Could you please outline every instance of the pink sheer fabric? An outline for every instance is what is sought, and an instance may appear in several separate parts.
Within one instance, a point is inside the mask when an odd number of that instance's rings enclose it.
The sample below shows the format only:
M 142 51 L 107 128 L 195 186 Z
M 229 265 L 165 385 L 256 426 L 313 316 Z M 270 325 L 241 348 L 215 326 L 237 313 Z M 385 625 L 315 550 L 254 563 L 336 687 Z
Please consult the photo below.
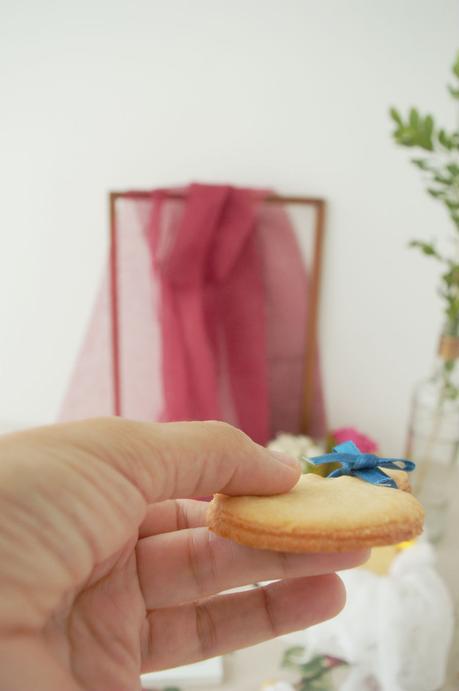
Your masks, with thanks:
M 117 233 L 122 415 L 145 420 L 224 419 L 238 426 L 262 444 L 279 431 L 298 433 L 301 414 L 308 284 L 304 263 L 290 221 L 281 206 L 264 203 L 265 192 L 212 185 L 190 185 L 183 200 L 170 199 L 166 190 L 153 191 L 149 198 L 140 198 L 134 193 L 118 202 Z M 109 281 L 105 278 L 62 407 L 61 420 L 113 413 L 113 394 L 109 297 Z M 315 403 L 310 433 L 319 438 L 325 433 L 325 416 L 319 369 L 315 379 Z
M 238 424 L 255 440 L 263 443 L 269 438 L 265 303 L 261 260 L 254 228 L 256 203 L 251 191 L 224 186 L 191 185 L 187 194 L 187 201 L 180 219 L 172 227 L 161 222 L 165 195 L 160 192 L 155 195 L 156 204 L 149 226 L 149 241 L 154 270 L 160 278 L 160 311 L 164 403 L 163 420 L 224 419 L 223 382 L 230 390 L 229 398 Z

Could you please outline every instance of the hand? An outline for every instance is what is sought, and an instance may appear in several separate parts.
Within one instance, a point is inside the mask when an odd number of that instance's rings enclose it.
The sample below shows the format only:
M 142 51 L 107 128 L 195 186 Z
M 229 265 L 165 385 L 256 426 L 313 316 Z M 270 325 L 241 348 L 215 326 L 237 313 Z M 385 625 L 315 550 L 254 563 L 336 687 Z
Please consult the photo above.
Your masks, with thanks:
M 364 553 L 332 555 L 289 555 L 245 548 L 213 535 L 205 526 L 206 503 L 185 499 L 221 491 L 230 494 L 268 494 L 285 492 L 296 483 L 300 472 L 297 462 L 276 456 L 250 441 L 245 435 L 224 423 L 137 423 L 113 417 L 26 431 L 0 438 L 0 687 L 1 691 L 130 691 L 140 688 L 139 672 L 174 666 L 213 656 L 315 623 L 335 615 L 344 605 L 342 582 L 331 572 L 356 565 L 368 556 Z M 217 595 L 223 590 L 261 580 L 281 580 L 264 588 Z

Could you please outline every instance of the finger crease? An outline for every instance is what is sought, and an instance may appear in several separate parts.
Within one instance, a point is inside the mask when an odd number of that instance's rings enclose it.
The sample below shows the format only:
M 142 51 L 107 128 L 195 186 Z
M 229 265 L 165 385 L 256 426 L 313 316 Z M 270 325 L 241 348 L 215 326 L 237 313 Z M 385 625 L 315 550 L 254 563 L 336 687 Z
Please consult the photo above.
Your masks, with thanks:
M 189 523 L 187 519 L 186 512 L 180 500 L 176 500 L 175 504 L 176 514 L 176 529 L 179 530 L 186 529 Z
M 227 487 L 231 486 L 236 476 L 240 469 L 240 464 L 236 464 L 232 469 L 229 478 L 226 480 L 222 489 L 223 493 L 225 491 Z
M 210 657 L 217 646 L 217 630 L 209 608 L 206 603 L 196 604 L 195 614 L 196 620 L 196 628 L 197 638 L 200 650 L 200 655 L 204 658 Z
M 202 563 L 199 558 L 198 551 L 196 548 L 194 534 L 192 531 L 188 537 L 187 542 L 186 540 L 188 562 L 194 583 L 195 583 L 198 596 L 205 594 L 205 589 L 202 576 L 202 568 L 200 568 Z
M 277 637 L 279 633 L 275 624 L 275 618 L 273 612 L 273 607 L 272 598 L 269 589 L 270 588 L 262 587 L 258 589 L 259 594 L 262 601 L 262 606 L 265 613 L 267 624 L 268 629 L 271 637 Z
M 214 584 L 218 583 L 219 577 L 218 560 L 215 551 L 215 543 L 213 534 L 209 530 L 206 534 L 207 546 L 206 563 L 209 565 L 211 578 L 211 583 Z
M 196 481 L 194 485 L 193 492 L 191 493 L 191 497 L 194 498 L 203 493 L 202 487 L 204 487 L 204 480 L 208 474 L 209 468 L 207 464 L 201 459 L 199 470 L 197 474 Z

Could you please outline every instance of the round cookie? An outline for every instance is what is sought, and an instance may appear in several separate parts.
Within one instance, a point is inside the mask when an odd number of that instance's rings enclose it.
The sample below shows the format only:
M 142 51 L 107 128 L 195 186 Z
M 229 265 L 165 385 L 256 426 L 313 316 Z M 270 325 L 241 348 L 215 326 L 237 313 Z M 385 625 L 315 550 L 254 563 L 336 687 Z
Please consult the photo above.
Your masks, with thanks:
M 424 512 L 420 504 L 410 493 L 401 490 L 372 484 L 350 476 L 327 478 L 311 473 L 302 476 L 295 487 L 290 492 L 280 495 L 231 497 L 219 494 L 215 496 L 208 509 L 208 525 L 211 530 L 222 537 L 229 538 L 241 544 L 257 548 L 289 552 L 338 552 L 383 545 L 388 545 L 411 539 L 422 532 Z

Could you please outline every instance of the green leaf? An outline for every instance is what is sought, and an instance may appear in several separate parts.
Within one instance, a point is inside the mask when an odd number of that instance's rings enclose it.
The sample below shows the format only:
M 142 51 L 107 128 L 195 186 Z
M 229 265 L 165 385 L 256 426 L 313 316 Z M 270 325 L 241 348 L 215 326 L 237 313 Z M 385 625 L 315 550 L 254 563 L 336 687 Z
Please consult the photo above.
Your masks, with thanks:
M 424 242 L 424 241 L 413 240 L 409 243 L 409 247 L 416 248 L 420 250 L 423 254 L 427 256 L 431 256 L 442 261 L 443 259 L 436 249 L 433 243 Z
M 442 274 L 441 278 L 448 288 L 459 289 L 459 265 L 455 264 L 450 270 Z M 457 298 L 450 298 L 448 295 L 448 300 L 457 300 Z M 451 303 L 454 307 L 455 302 Z M 456 289 L 452 292 L 457 292 Z
M 414 146 L 418 145 L 416 135 L 411 129 L 407 129 L 400 132 L 396 137 L 397 142 L 401 145 L 411 147 L 409 146 Z
M 456 88 L 448 84 L 447 87 L 450 94 L 454 98 L 459 99 L 459 89 Z
M 411 108 L 409 114 L 409 122 L 410 126 L 413 130 L 417 130 L 419 123 L 419 115 L 417 109 L 413 108 Z
M 411 159 L 411 162 L 420 169 L 425 171 L 430 169 L 429 168 L 428 160 L 424 159 Z
M 305 650 L 304 646 L 292 646 L 285 651 L 284 655 L 285 657 L 300 656 L 304 655 Z
M 437 173 L 433 176 L 434 181 L 447 186 L 451 184 L 451 179 L 450 177 L 446 177 Z
M 432 133 L 434 128 L 434 122 L 433 118 L 430 114 L 425 117 L 424 122 L 424 129 L 429 135 L 429 137 Z
M 441 276 L 442 281 L 449 287 L 452 283 L 452 276 L 450 271 L 448 272 L 447 272 Z
M 459 50 L 458 53 L 456 55 L 455 62 L 453 63 L 452 70 L 453 74 L 459 79 Z
M 436 253 L 434 247 L 430 244 L 425 242 L 419 241 L 414 241 L 410 242 L 410 247 L 416 247 L 422 250 L 423 253 L 427 255 L 435 255 Z
M 444 129 L 440 129 L 438 135 L 438 139 L 441 145 L 445 148 L 449 150 L 453 149 L 454 143 L 453 138 L 449 136 Z M 459 96 L 459 91 L 458 93 L 458 98 Z
M 424 148 L 429 150 L 433 150 L 432 137 L 433 132 L 434 128 L 434 121 L 432 115 L 427 115 L 422 122 L 422 140 Z
M 393 107 L 391 107 L 389 111 L 391 117 L 395 122 L 395 123 L 401 127 L 403 127 L 403 121 L 398 111 Z
M 450 383 L 446 385 L 445 390 L 445 394 L 447 399 L 454 401 L 459 397 L 459 389 L 452 384 Z
M 444 194 L 443 190 L 439 190 L 434 188 L 428 188 L 427 191 L 431 196 L 435 198 L 440 199 L 442 198 Z
M 304 655 L 305 650 L 303 646 L 294 646 L 289 648 L 285 651 L 282 659 L 281 666 L 284 667 L 296 668 L 300 665 L 299 661 Z

